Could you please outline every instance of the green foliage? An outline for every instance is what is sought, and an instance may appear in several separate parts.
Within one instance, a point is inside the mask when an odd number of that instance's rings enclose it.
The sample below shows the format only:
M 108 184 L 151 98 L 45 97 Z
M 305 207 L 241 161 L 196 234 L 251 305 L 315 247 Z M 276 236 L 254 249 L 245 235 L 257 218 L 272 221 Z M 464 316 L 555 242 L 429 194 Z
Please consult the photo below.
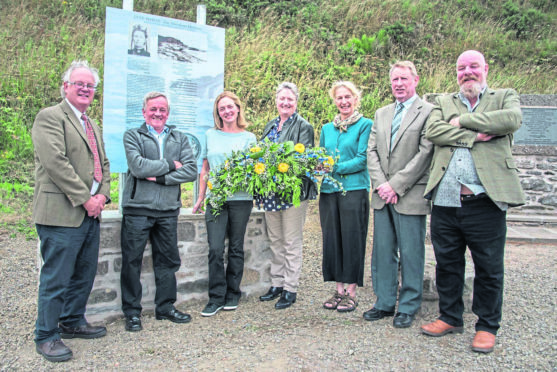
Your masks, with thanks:
M 492 88 L 513 86 L 521 93 L 557 93 L 557 40 L 555 36 L 557 17 L 557 2 L 548 0 L 362 0 L 357 2 L 313 0 L 203 0 L 207 7 L 207 24 L 226 28 L 225 87 L 239 95 L 244 103 L 251 130 L 259 136 L 265 123 L 277 115 L 273 90 L 284 80 L 295 82 L 300 88 L 299 113 L 314 125 L 317 137 L 323 124 L 332 120 L 337 110 L 327 93 L 333 82 L 340 79 L 353 81 L 363 92 L 360 112 L 372 118 L 376 109 L 392 101 L 388 77 L 389 65 L 397 60 L 414 60 L 420 75 L 418 93 L 455 91 L 454 62 L 463 49 L 476 49 L 485 53 L 490 65 L 488 80 Z M 0 7 L 0 166 L 1 182 L 32 185 L 32 146 L 29 135 L 35 116 L 40 109 L 59 102 L 62 72 L 74 58 L 87 59 L 103 73 L 104 49 L 104 19 L 106 6 L 120 8 L 123 0 L 0 0 Z M 195 21 L 197 0 L 134 0 L 135 11 L 191 21 Z M 21 213 L 20 204 L 29 210 L 32 197 L 18 193 L 18 203 L 12 202 L 13 195 L 3 199 L 3 214 L 9 216 L 18 214 L 28 218 L 31 213 Z M 102 118 L 102 86 L 90 110 L 90 117 Z M 113 182 L 111 198 L 117 202 L 117 182 Z

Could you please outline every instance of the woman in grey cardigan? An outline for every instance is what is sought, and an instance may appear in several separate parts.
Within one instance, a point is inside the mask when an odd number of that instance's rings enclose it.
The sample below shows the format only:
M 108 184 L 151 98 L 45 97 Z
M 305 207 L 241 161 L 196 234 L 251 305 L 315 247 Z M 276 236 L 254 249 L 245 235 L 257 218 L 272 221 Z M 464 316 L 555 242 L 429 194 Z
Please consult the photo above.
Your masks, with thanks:
M 279 300 L 275 305 L 275 309 L 283 309 L 289 307 L 295 302 L 302 262 L 303 227 L 305 220 L 308 203 L 308 199 L 315 199 L 317 192 L 315 184 L 308 178 L 304 177 L 302 181 L 301 204 L 297 207 L 280 199 L 278 196 L 262 197 L 257 198 L 258 205 L 264 208 L 268 235 L 271 243 L 272 258 L 270 271 L 271 279 L 271 286 L 267 293 L 260 297 L 260 301 L 270 301 L 280 296 Z M 312 126 L 296 112 L 299 94 L 295 84 L 283 81 L 276 90 L 276 105 L 279 113 L 278 117 L 272 120 L 265 126 L 261 140 L 268 139 L 273 142 L 282 142 L 291 141 L 296 144 L 301 143 L 306 147 L 314 147 L 314 131 Z

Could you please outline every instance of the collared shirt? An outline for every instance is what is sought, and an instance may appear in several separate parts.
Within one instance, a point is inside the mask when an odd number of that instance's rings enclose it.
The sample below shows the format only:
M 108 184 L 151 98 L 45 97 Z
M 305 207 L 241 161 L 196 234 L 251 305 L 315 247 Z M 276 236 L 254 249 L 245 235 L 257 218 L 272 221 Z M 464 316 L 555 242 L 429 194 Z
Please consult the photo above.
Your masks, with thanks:
M 147 124 L 146 125 L 150 134 L 154 136 L 157 139 L 159 146 L 160 159 L 163 159 L 164 151 L 164 140 L 168 133 L 169 133 L 169 129 L 166 125 L 163 130 L 159 133 L 151 126 Z
M 417 98 L 417 96 L 416 94 L 404 102 L 395 101 L 397 105 L 402 105 L 403 107 L 401 114 L 401 122 L 403 121 L 405 116 L 409 110 L 409 109 Z M 396 109 L 395 107 L 395 111 L 396 113 Z
M 287 203 L 283 202 L 279 197 L 274 195 L 267 196 L 269 197 L 255 196 L 256 204 L 259 208 L 263 207 L 264 210 L 270 212 L 278 211 L 288 209 L 294 205 L 291 203 Z M 296 114 L 295 113 L 287 119 L 284 123 L 280 131 L 279 132 L 280 116 L 275 120 L 275 123 L 266 137 L 268 139 L 272 142 L 277 143 L 280 138 L 282 132 L 282 128 L 290 122 L 292 121 Z
M 80 123 L 81 124 L 85 134 L 86 134 L 86 128 L 85 123 L 81 118 L 81 116 L 86 113 L 85 112 L 81 113 L 76 107 L 71 104 L 67 98 L 65 98 L 66 103 L 68 103 L 68 104 L 78 119 Z M 90 192 L 91 195 L 96 195 L 94 194 L 98 191 L 100 184 L 94 178 L 93 181 Z
M 434 196 L 434 205 L 449 207 L 461 207 L 460 194 L 462 184 L 469 189 L 476 195 L 487 192 L 479 179 L 470 149 L 460 147 L 455 149 L 453 156 L 452 156 L 446 172 L 439 184 Z M 487 85 L 481 91 L 473 107 L 469 100 L 459 91 L 458 97 L 467 108 L 469 112 L 473 112 L 477 107 L 487 88 Z M 509 206 L 505 203 L 495 202 L 502 210 L 506 210 Z

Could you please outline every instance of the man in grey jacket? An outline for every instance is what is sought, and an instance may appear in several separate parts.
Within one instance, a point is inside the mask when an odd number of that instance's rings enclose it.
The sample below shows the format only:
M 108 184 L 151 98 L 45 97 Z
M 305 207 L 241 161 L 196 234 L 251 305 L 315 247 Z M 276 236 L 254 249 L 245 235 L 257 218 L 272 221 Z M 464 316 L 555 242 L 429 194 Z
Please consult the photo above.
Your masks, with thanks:
M 188 323 L 192 317 L 177 310 L 173 305 L 176 300 L 176 282 L 175 273 L 179 268 L 181 263 L 177 245 L 177 221 L 181 204 L 180 183 L 195 181 L 197 174 L 196 163 L 186 135 L 165 124 L 169 115 L 169 104 L 166 96 L 158 92 L 150 92 L 143 99 L 143 111 L 145 122 L 141 127 L 127 130 L 124 135 L 124 143 L 128 166 L 127 176 L 122 199 L 123 216 L 121 232 L 122 261 L 121 280 L 122 307 L 126 320 L 126 331 L 140 331 L 142 328 L 140 319 L 142 290 L 140 279 L 141 268 L 144 250 L 148 239 L 151 243 L 156 286 L 155 303 L 156 307 L 155 314 L 158 320 L 166 319 L 176 323 Z

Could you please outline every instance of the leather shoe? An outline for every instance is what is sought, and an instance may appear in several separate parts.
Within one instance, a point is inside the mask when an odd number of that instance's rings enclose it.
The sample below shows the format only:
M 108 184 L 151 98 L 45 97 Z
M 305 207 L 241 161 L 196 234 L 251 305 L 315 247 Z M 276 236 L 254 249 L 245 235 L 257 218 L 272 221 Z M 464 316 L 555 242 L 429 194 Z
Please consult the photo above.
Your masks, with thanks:
M 475 336 L 471 345 L 472 350 L 476 352 L 485 353 L 489 353 L 493 351 L 495 345 L 496 337 L 494 334 L 484 331 L 477 331 Z
M 445 322 L 439 319 L 431 323 L 421 326 L 421 330 L 424 334 L 435 337 L 440 337 L 445 335 L 449 333 L 463 333 L 463 327 L 458 327 L 452 326 Z
M 395 316 L 393 320 L 393 326 L 396 328 L 409 328 L 411 325 L 414 319 L 414 315 L 405 314 L 405 313 L 398 312 Z
M 296 302 L 296 294 L 295 292 L 291 292 L 284 290 L 281 295 L 280 299 L 279 300 L 275 305 L 275 309 L 284 309 L 289 307 L 294 303 Z
M 135 332 L 141 331 L 142 329 L 141 319 L 139 317 L 134 315 L 135 316 L 126 316 L 125 329 L 126 331 Z
M 171 322 L 178 323 L 187 323 L 191 321 L 191 317 L 189 314 L 181 312 L 178 310 L 174 308 L 171 309 L 171 310 L 165 313 L 156 313 L 155 315 L 157 320 L 170 320 Z
M 267 293 L 259 297 L 260 301 L 270 301 L 280 296 L 283 291 L 283 287 L 275 287 L 271 286 Z
M 383 318 L 392 316 L 394 315 L 394 311 L 385 311 L 374 308 L 371 309 L 363 313 L 363 318 L 366 320 L 370 321 L 374 321 L 379 320 Z
M 72 358 L 73 354 L 71 350 L 64 344 L 62 340 L 57 339 L 44 342 L 36 345 L 36 351 L 40 354 L 46 359 L 51 362 L 61 362 L 66 361 Z
M 99 338 L 105 336 L 107 332 L 106 327 L 102 326 L 92 326 L 88 323 L 77 327 L 67 327 L 62 324 L 59 324 L 61 338 L 66 339 L 78 338 L 89 339 Z

